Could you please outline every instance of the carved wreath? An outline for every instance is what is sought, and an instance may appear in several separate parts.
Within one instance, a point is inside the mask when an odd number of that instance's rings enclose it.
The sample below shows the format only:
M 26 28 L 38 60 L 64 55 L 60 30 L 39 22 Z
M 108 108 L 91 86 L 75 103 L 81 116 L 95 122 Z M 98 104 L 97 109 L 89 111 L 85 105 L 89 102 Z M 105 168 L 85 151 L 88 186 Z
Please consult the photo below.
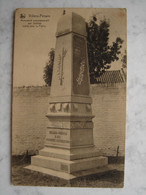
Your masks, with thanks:
M 81 61 L 80 66 L 80 71 L 78 76 L 76 80 L 78 84 L 78 85 L 82 85 L 81 84 L 83 81 L 84 74 L 85 68 L 85 59 L 84 57 Z

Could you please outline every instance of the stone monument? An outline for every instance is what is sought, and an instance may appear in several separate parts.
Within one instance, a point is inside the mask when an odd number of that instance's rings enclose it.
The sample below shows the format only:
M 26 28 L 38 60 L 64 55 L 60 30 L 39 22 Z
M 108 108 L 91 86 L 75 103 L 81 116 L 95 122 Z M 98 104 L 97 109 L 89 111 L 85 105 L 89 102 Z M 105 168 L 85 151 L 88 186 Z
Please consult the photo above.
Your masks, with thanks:
M 31 159 L 31 164 L 26 168 L 36 171 L 55 176 L 69 180 L 74 179 L 74 178 L 99 172 L 105 168 L 108 163 L 107 157 L 100 156 L 99 152 L 95 149 L 93 141 L 93 125 L 92 118 L 93 118 L 91 105 L 92 101 L 90 94 L 89 76 L 86 34 L 86 23 L 82 17 L 74 13 L 70 13 L 62 16 L 58 23 L 56 35 L 55 62 L 54 60 L 52 83 L 50 97 L 49 108 L 46 116 L 49 118 L 46 134 L 44 148 L 39 151 L 39 155 L 33 156 Z

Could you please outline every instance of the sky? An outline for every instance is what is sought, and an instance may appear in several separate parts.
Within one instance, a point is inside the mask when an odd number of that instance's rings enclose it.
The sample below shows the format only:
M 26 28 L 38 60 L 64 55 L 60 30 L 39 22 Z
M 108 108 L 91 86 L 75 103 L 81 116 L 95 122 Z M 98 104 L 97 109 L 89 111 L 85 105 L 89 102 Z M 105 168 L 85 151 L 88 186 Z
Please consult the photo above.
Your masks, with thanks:
M 55 36 L 57 27 L 57 23 L 63 12 L 63 9 L 52 9 L 48 8 L 40 9 L 36 9 L 19 9 L 16 11 L 15 18 L 14 44 L 13 67 L 13 86 L 40 86 L 45 85 L 43 78 L 43 71 L 46 64 L 49 58 L 48 54 L 51 48 L 55 48 L 56 38 Z M 77 8 L 75 9 L 66 9 L 66 14 L 70 12 L 74 12 L 80 15 L 84 18 L 87 23 L 91 17 L 91 16 L 96 15 L 97 17 L 97 22 L 104 18 L 108 19 L 110 23 L 110 27 L 109 44 L 116 40 L 116 37 L 119 37 L 124 40 L 123 46 L 121 50 L 123 54 L 126 48 L 126 20 L 125 9 L 106 8 L 102 8 L 82 9 Z M 121 62 L 117 61 L 112 64 L 111 70 L 121 69 Z

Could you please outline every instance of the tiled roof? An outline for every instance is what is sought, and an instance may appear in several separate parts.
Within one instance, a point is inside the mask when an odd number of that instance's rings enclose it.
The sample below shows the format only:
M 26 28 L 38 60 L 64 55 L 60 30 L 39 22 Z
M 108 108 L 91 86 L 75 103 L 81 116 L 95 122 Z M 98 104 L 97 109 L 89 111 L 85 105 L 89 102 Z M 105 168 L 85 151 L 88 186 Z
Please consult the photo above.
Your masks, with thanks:
M 97 78 L 97 83 L 121 83 L 125 82 L 126 78 L 126 76 L 123 71 L 119 70 L 113 70 L 111 71 L 106 71 L 104 74 Z

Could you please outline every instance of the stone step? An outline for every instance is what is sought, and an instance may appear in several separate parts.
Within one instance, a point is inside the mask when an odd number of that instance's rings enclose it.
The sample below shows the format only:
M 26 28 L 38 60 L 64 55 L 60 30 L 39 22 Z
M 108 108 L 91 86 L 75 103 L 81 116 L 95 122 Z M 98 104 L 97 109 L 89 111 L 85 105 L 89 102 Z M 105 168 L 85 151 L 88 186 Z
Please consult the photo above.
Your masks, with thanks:
M 103 157 L 101 156 L 97 157 L 85 158 L 86 159 L 72 160 L 72 161 L 61 159 L 49 157 L 37 155 L 38 156 L 33 156 L 31 159 L 31 164 L 37 166 L 41 167 L 55 170 L 63 172 L 71 173 L 83 170 L 87 170 L 93 168 L 102 167 L 107 165 L 108 164 L 108 160 L 107 157 Z
M 65 149 L 49 147 L 50 148 L 45 147 L 47 148 L 43 148 L 43 149 L 39 151 L 39 155 L 42 156 L 50 157 L 54 158 L 58 158 L 66 160 L 70 160 L 70 157 L 71 155 L 69 150 Z
M 46 147 L 39 151 L 39 155 L 42 156 L 50 157 L 54 158 L 58 158 L 66 160 L 73 160 L 86 158 L 93 157 L 101 156 L 101 152 L 93 147 L 86 148 L 74 149 L 70 150 L 66 149 Z
M 62 179 L 68 180 L 72 181 L 71 180 L 81 177 L 92 175 L 100 174 L 104 174 L 109 171 L 113 170 L 117 170 L 115 168 L 108 166 L 110 165 L 98 168 L 94 168 L 86 170 L 76 172 L 69 174 L 71 173 L 67 173 L 54 170 L 50 169 L 37 166 L 33 165 L 30 165 L 24 168 L 32 171 L 36 171 L 46 175 L 54 176 Z

